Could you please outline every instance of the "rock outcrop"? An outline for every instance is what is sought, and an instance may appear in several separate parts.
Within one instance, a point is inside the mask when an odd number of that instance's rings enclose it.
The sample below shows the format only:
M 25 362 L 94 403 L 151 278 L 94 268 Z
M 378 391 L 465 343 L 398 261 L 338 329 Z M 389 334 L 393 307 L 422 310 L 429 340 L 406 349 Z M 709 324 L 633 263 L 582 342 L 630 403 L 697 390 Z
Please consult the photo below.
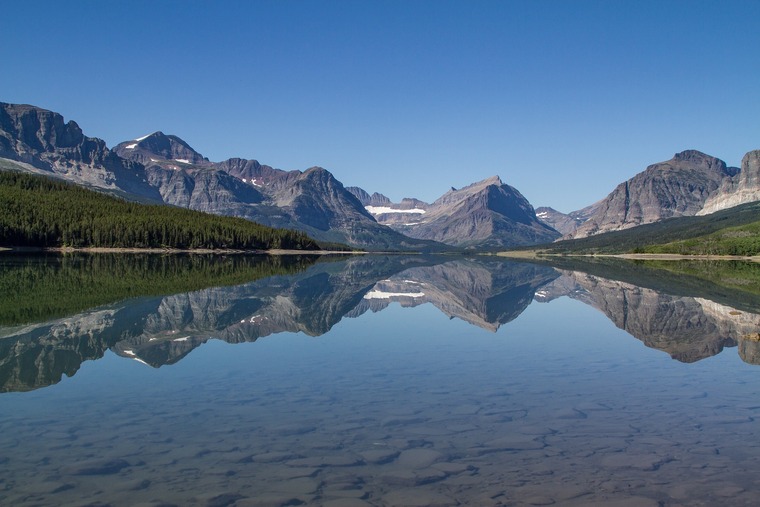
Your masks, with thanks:
M 760 201 L 760 149 L 746 153 L 742 160 L 740 172 L 731 178 L 723 181 L 718 190 L 709 197 L 702 208 L 697 214 L 702 215 L 710 214 L 720 210 L 731 208 L 746 203 Z
M 558 211 L 550 207 L 540 207 L 535 210 L 538 220 L 559 232 L 561 235 L 565 236 L 575 231 L 585 220 L 575 217 L 570 214 L 566 214 Z
M 150 185 L 142 165 L 125 160 L 109 149 L 101 139 L 87 137 L 74 121 L 65 122 L 60 114 L 32 106 L 0 103 L 0 157 L 24 163 L 27 170 L 97 189 L 125 196 L 130 195 L 160 203 L 161 198 L 156 188 Z

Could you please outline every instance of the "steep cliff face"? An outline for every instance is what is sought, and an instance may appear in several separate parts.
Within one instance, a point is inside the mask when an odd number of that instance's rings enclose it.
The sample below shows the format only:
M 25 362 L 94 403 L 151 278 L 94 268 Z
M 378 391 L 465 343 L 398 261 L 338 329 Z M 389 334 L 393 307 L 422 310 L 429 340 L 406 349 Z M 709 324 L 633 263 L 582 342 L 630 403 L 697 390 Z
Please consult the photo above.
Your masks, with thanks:
M 346 189 L 356 197 L 363 206 L 386 206 L 391 205 L 391 200 L 385 195 L 375 192 L 371 195 L 364 190 L 358 187 L 346 187 Z
M 740 172 L 731 178 L 724 180 L 718 190 L 709 197 L 703 208 L 696 214 L 705 215 L 750 202 L 760 201 L 760 149 L 746 153 L 742 160 Z
M 157 190 L 148 183 L 144 168 L 141 164 L 127 161 L 108 149 L 103 140 L 86 136 L 73 120 L 66 123 L 60 114 L 32 106 L 0 103 L 0 157 L 27 163 L 34 168 L 30 170 L 83 185 L 117 193 L 132 194 L 137 197 L 160 202 L 161 198 Z
M 368 206 L 367 208 L 379 222 L 411 237 L 432 240 L 463 248 L 481 248 L 492 249 L 549 242 L 559 237 L 559 233 L 537 219 L 533 208 L 524 196 L 512 187 L 503 183 L 497 175 L 461 189 L 452 189 L 431 204 L 414 199 L 405 199 L 402 203 L 383 206 Z
M 723 161 L 694 150 L 677 153 L 671 160 L 653 165 L 617 187 L 606 198 L 592 206 L 595 210 L 588 219 L 567 237 L 572 238 L 579 238 L 610 231 L 621 230 L 674 217 L 695 215 L 702 209 L 709 197 L 717 191 L 721 184 L 737 173 L 739 169 L 727 167 Z

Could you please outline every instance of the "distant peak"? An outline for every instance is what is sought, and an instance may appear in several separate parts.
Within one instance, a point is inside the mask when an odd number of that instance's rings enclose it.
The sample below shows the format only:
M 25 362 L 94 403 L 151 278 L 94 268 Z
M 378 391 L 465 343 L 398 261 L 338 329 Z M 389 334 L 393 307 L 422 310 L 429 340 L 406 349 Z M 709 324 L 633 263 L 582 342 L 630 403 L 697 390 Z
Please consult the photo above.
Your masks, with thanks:
M 138 150 L 142 152 L 145 157 L 150 158 L 149 154 L 158 159 L 173 160 L 191 164 L 200 164 L 208 161 L 204 157 L 190 146 L 183 140 L 177 136 L 164 134 L 162 131 L 156 131 L 152 133 L 120 144 L 123 150 Z
M 482 188 L 493 185 L 500 186 L 504 184 L 498 175 L 495 175 L 480 181 L 471 184 L 461 189 L 462 191 L 473 190 Z
M 675 154 L 673 158 L 677 160 L 689 160 L 709 158 L 714 158 L 704 153 L 693 149 L 689 149 Z

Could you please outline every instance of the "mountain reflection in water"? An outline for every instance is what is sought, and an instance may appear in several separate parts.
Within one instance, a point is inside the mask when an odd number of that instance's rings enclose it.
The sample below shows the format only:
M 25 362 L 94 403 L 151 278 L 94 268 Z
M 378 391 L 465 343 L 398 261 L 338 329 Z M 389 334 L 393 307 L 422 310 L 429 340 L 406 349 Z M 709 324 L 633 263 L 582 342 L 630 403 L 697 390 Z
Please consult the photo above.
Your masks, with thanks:
M 253 342 L 262 337 L 285 332 L 321 336 L 345 317 L 357 317 L 368 311 L 379 312 L 395 301 L 408 308 L 429 303 L 446 315 L 490 331 L 517 318 L 532 302 L 548 303 L 565 295 L 600 310 L 616 325 L 652 348 L 660 349 L 681 362 L 693 362 L 719 353 L 725 347 L 737 346 L 743 361 L 760 365 L 760 315 L 748 306 L 741 292 L 730 290 L 685 295 L 683 287 L 668 294 L 668 277 L 639 265 L 644 285 L 636 285 L 626 268 L 623 282 L 615 279 L 615 270 L 607 266 L 603 276 L 591 272 L 484 257 L 370 256 L 290 262 L 265 255 L 253 261 L 235 260 L 236 265 L 228 273 L 227 283 L 239 283 L 230 273 L 252 280 L 238 285 L 217 286 L 168 295 L 145 295 L 105 304 L 63 318 L 0 328 L 0 391 L 27 391 L 59 382 L 64 374 L 72 377 L 84 361 L 102 357 L 107 350 L 154 367 L 175 363 L 212 338 L 231 343 Z M 140 277 L 148 269 L 151 277 L 176 275 L 178 269 L 160 270 L 152 260 L 129 274 Z M 47 261 L 27 264 L 18 276 L 32 276 L 50 269 Z M 219 275 L 219 264 L 200 265 L 189 258 L 196 268 L 193 277 L 203 279 L 202 273 Z M 745 301 L 740 310 L 724 303 L 730 298 Z M 2 268 L 7 273 L 20 263 L 6 261 Z M 656 288 L 644 286 L 651 279 L 659 280 Z M 168 293 L 176 284 L 166 284 Z

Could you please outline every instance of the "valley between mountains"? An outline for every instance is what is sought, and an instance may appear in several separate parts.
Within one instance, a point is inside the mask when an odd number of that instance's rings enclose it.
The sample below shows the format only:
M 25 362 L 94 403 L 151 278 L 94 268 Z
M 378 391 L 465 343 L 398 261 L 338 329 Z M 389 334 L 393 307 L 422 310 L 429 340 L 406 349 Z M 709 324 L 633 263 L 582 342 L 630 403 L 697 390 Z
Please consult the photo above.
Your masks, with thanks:
M 495 176 L 459 189 L 453 188 L 430 204 L 410 196 L 397 203 L 380 193 L 342 184 L 324 167 L 285 171 L 248 159 L 232 158 L 214 163 L 179 138 L 159 131 L 108 148 L 103 140 L 86 136 L 74 121 L 65 121 L 60 114 L 34 106 L 0 103 L 0 169 L 41 175 L 138 203 L 184 208 L 224 217 L 238 217 L 274 228 L 297 230 L 324 245 L 344 244 L 369 251 L 497 251 L 533 245 L 546 245 L 559 240 L 599 237 L 656 223 L 676 224 L 680 218 L 708 216 L 760 200 L 760 149 L 746 154 L 739 169 L 697 150 L 680 151 L 670 160 L 653 164 L 619 185 L 604 198 L 580 210 L 565 214 L 546 206 L 535 208 L 518 190 Z M 760 213 L 755 210 L 744 215 L 747 223 L 760 222 Z M 7 235 L 1 238 L 2 246 L 14 246 Z M 744 228 L 740 234 L 753 236 Z M 0 228 L 7 233 L 9 224 Z

